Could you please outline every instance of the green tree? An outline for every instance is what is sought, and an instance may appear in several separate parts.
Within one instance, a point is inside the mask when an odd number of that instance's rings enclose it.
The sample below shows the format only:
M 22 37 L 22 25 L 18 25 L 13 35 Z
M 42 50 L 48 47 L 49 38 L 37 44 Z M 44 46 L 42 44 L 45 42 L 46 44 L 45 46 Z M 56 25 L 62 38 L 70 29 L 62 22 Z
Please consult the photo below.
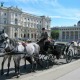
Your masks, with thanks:
M 54 39 L 58 39 L 59 37 L 59 30 L 52 30 L 51 33 L 51 37 Z

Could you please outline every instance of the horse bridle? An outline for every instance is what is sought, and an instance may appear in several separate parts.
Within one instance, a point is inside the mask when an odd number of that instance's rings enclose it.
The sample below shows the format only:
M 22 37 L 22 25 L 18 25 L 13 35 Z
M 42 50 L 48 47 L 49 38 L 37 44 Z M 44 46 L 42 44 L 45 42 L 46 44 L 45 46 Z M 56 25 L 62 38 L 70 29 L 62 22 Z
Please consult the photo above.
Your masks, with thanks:
M 7 51 L 6 50 L 8 46 L 7 45 L 7 44 L 10 45 L 10 42 L 6 41 L 10 38 L 6 38 L 8 39 L 4 39 L 4 43 L 3 41 L 4 47 L 1 47 L 0 45 L 0 48 L 5 49 L 3 50 L 7 53 L 11 53 L 14 49 L 14 48 L 10 51 L 9 52 Z

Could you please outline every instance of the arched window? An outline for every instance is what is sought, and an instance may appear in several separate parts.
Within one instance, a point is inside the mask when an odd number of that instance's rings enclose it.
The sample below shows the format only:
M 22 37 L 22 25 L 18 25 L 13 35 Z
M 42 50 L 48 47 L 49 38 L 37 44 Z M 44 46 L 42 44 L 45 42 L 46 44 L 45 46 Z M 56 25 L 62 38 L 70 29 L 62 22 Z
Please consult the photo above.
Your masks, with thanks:
M 17 33 L 14 33 L 14 36 L 17 37 Z
M 26 34 L 24 34 L 24 39 L 26 36 Z
M 35 34 L 35 40 L 36 38 L 36 32 Z
M 28 39 L 29 37 L 29 32 L 28 34 Z
M 18 19 L 15 19 L 15 24 L 18 24 Z
M 33 34 L 31 34 L 31 38 L 33 38 Z
M 21 36 L 22 38 L 22 33 Z

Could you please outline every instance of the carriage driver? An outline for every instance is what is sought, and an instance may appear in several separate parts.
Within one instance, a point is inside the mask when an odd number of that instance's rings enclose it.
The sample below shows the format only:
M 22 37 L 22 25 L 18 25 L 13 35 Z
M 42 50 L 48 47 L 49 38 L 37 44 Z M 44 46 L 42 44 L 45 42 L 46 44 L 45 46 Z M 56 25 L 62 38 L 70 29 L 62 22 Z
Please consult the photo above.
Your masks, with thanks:
M 45 29 L 46 28 L 42 28 L 42 34 L 41 32 L 40 42 L 45 42 L 48 38 L 48 34 Z

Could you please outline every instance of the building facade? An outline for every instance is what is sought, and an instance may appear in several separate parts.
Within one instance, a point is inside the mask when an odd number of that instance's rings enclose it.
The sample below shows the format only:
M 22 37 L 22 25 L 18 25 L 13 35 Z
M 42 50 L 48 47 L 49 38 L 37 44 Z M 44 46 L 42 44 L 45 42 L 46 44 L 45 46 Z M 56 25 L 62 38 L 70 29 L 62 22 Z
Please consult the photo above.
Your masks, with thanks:
M 37 40 L 37 37 L 38 39 L 41 33 L 41 29 L 44 27 L 48 33 L 49 37 L 50 35 L 50 31 L 51 33 L 50 27 L 51 19 L 49 17 L 43 16 L 38 16 L 31 14 L 23 12 L 23 11 L 16 6 L 17 7 L 10 6 L 12 7 L 7 7 L 1 6 L 0 9 L 0 29 L 4 28 L 5 32 L 8 34 L 10 38 L 28 38 L 33 41 Z
M 74 41 L 78 41 L 80 38 L 80 21 L 78 21 L 77 25 L 71 26 L 64 27 L 66 26 L 62 27 L 58 27 L 59 29 L 59 40 L 62 41 L 69 41 L 67 42 Z

